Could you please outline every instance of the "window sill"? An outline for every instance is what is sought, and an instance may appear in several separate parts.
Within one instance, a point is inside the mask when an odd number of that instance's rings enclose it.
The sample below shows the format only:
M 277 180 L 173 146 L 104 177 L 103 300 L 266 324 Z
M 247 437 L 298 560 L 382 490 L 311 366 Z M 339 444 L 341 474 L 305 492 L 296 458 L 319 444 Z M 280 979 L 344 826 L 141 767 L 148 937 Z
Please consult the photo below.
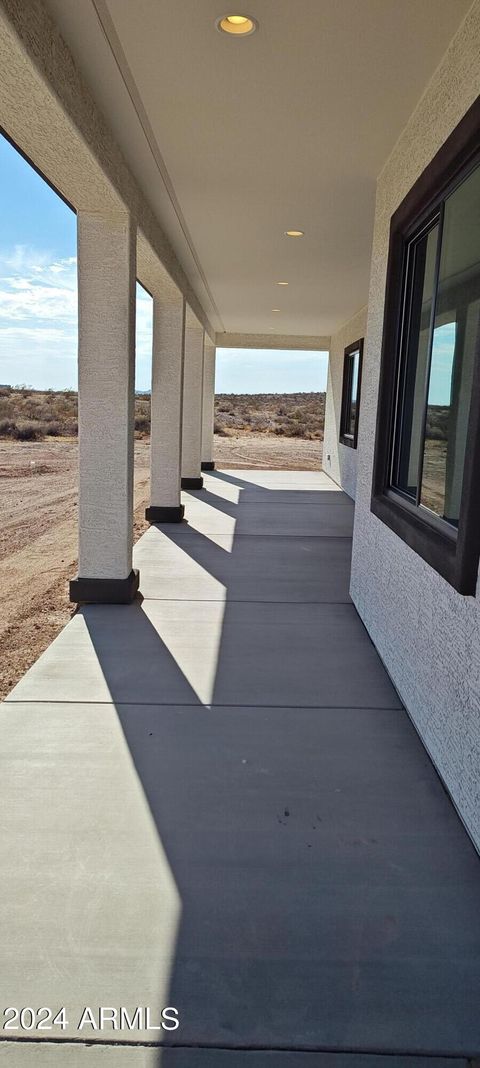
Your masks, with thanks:
M 371 512 L 395 533 L 450 584 L 460 594 L 474 596 L 476 591 L 477 573 L 471 565 L 471 558 L 462 552 L 456 532 L 444 528 L 440 521 L 430 521 L 421 513 L 395 494 L 387 492 L 371 497 Z

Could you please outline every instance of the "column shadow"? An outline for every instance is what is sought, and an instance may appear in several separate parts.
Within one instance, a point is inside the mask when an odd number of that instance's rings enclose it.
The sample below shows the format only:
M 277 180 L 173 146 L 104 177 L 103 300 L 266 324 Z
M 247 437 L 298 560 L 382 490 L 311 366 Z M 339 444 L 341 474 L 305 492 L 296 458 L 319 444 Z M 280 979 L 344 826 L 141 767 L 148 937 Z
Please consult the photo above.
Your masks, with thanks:
M 249 1051 L 247 1064 L 269 1064 L 267 1050 L 307 1050 L 479 1053 L 480 1035 L 477 1006 L 463 994 L 480 982 L 480 864 L 348 598 L 347 538 L 239 535 L 241 505 L 208 496 L 209 504 L 237 521 L 229 554 L 200 532 L 161 529 L 162 534 L 224 585 L 224 600 L 182 603 L 147 598 L 129 608 L 85 609 L 83 615 L 181 900 L 181 918 L 170 973 L 168 1003 L 180 1010 L 180 1030 L 164 1034 L 157 1065 L 170 1068 L 216 1063 L 204 1049 Z M 216 479 L 252 492 L 248 480 L 216 473 Z M 252 567 L 253 540 L 261 556 Z M 248 587 L 248 555 L 254 575 Z M 295 552 L 304 558 L 296 571 Z

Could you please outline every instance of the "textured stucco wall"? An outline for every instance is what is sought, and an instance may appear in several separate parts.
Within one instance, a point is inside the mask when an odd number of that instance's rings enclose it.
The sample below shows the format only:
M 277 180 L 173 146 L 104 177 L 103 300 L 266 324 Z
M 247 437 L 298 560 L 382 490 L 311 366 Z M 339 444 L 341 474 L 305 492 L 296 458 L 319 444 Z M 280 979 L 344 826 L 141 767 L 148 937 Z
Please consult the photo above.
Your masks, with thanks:
M 348 495 L 355 499 L 356 493 L 357 465 L 357 450 L 345 446 L 339 442 L 339 435 L 342 395 L 344 352 L 345 348 L 366 335 L 367 310 L 365 307 L 351 319 L 331 338 L 329 358 L 328 377 L 325 416 L 325 424 L 323 458 L 323 468 L 345 491 Z M 362 405 L 360 401 L 360 422 L 362 418 Z
M 356 605 L 394 681 L 474 840 L 480 848 L 480 603 L 478 598 L 461 596 L 370 512 L 370 501 L 390 219 L 393 212 L 480 92 L 480 0 L 476 0 L 456 35 L 381 174 L 378 185 L 369 300 L 366 349 L 364 356 L 351 594 Z
M 330 336 L 324 336 L 290 335 L 251 333 L 246 334 L 230 333 L 216 333 L 216 347 L 226 348 L 290 350 L 295 351 L 327 351 L 330 343 Z
M 77 222 L 78 248 L 78 293 L 79 459 L 79 578 L 127 579 L 132 567 L 134 426 L 136 234 L 131 218 L 127 213 L 106 214 L 79 212 Z
M 184 478 L 201 478 L 202 409 L 203 401 L 204 332 L 203 328 L 187 304 L 185 323 L 185 338 L 183 402 L 181 473 Z
M 152 364 L 150 458 L 151 466 L 150 489 L 150 501 L 152 507 L 179 508 L 181 501 L 180 485 L 181 479 L 181 450 L 183 399 L 185 325 L 186 306 L 183 298 L 178 291 L 176 297 L 167 303 L 160 297 L 154 294 Z
M 212 462 L 214 445 L 214 411 L 215 389 L 216 348 L 210 341 L 207 335 L 205 335 L 204 352 L 203 387 L 202 422 L 202 447 L 201 456 L 202 462 Z

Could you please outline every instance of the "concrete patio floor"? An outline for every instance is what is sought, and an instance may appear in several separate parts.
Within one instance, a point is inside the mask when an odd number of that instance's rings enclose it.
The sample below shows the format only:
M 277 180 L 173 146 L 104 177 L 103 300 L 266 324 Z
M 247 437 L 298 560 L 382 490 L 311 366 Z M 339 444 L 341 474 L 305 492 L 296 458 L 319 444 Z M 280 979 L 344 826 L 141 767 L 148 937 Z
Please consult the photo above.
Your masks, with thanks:
M 3 841 L 0 970 L 5 1006 L 67 1007 L 66 1029 L 1 1032 L 0 1064 L 152 1068 L 310 1068 L 380 1068 L 465 1066 L 480 1050 L 480 862 L 348 597 L 353 503 L 323 474 L 314 472 L 224 471 L 206 475 L 204 491 L 185 495 L 186 523 L 149 529 L 136 546 L 142 597 L 132 606 L 88 606 L 80 611 L 3 703 L 0 795 Z M 152 1024 L 167 1004 L 180 1010 L 179 1031 L 77 1029 L 84 1007 L 150 1007 Z

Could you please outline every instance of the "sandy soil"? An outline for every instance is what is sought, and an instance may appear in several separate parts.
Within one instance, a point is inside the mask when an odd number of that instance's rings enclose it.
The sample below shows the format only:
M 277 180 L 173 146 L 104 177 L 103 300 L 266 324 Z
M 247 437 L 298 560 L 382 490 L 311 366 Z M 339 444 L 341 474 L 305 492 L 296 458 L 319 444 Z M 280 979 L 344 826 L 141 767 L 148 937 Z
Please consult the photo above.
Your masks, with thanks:
M 248 432 L 239 432 L 234 436 L 224 437 L 216 435 L 214 452 L 216 464 L 221 467 L 246 468 L 320 470 L 322 460 L 322 442 L 318 440 L 308 440 L 270 435 L 258 435 Z
M 75 574 L 77 555 L 77 442 L 72 440 L 48 439 L 44 442 L 24 443 L 0 440 L 0 697 L 4 697 L 65 624 L 75 610 L 68 598 L 68 580 Z M 148 444 L 137 441 L 135 471 L 135 528 L 137 538 L 147 527 L 143 516 L 148 493 L 149 467 Z
M 68 599 L 68 580 L 75 574 L 77 554 L 77 441 L 57 438 L 33 443 L 0 440 L 0 697 L 4 697 L 53 639 L 75 611 Z M 319 469 L 321 445 L 317 442 L 247 434 L 231 438 L 216 437 L 215 459 L 219 466 Z M 137 441 L 135 448 L 135 502 L 134 531 L 136 540 L 146 528 L 144 513 L 149 493 L 149 446 L 147 441 Z

